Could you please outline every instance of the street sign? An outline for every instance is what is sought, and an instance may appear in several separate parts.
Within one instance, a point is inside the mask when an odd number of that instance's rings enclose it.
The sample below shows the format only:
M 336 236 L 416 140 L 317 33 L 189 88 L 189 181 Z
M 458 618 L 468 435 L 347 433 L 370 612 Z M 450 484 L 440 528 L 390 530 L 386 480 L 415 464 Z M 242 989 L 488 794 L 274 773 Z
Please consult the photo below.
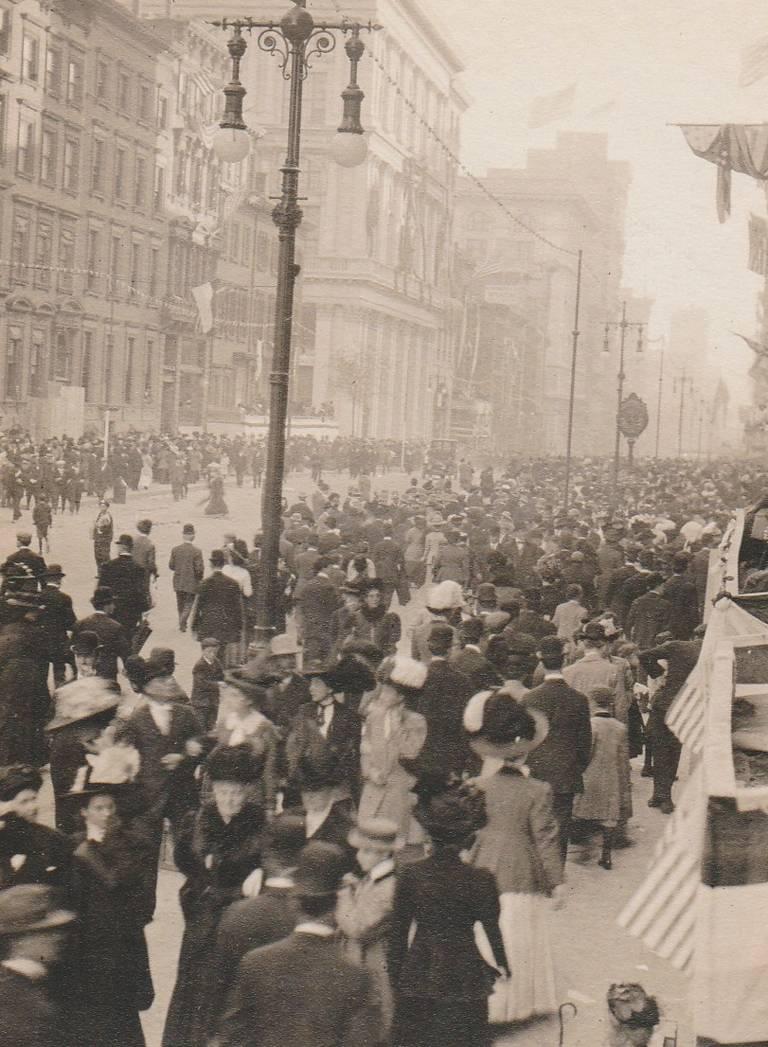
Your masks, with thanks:
M 647 406 L 635 393 L 632 393 L 622 401 L 619 413 L 619 430 L 626 439 L 632 442 L 636 441 L 648 426 L 649 418 Z

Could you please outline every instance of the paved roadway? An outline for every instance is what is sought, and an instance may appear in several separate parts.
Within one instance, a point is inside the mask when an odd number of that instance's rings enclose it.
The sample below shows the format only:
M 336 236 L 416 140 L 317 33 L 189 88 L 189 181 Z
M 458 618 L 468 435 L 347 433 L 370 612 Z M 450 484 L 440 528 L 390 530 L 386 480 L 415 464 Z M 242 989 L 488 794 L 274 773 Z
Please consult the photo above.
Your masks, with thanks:
M 552 916 L 559 999 L 575 1001 L 579 1014 L 566 1017 L 564 1047 L 601 1047 L 608 1034 L 604 996 L 612 981 L 638 981 L 657 996 L 665 1014 L 680 1025 L 678 1047 L 689 1047 L 692 1043 L 685 979 L 617 927 L 614 919 L 649 864 L 664 817 L 646 806 L 650 785 L 633 769 L 635 816 L 632 823 L 633 847 L 615 853 L 613 872 L 606 872 L 593 863 L 568 862 L 567 907 Z M 160 574 L 151 621 L 154 633 L 147 646 L 168 645 L 176 650 L 181 685 L 191 687 L 191 667 L 199 651 L 193 637 L 177 632 L 175 602 L 167 568 L 169 549 L 180 540 L 182 524 L 192 522 L 197 528 L 197 540 L 205 555 L 219 544 L 226 531 L 234 531 L 250 542 L 259 520 L 259 496 L 251 487 L 236 488 L 233 480 L 227 483 L 228 519 L 208 519 L 203 514 L 204 488 L 193 488 L 187 501 L 174 503 L 167 488 L 129 494 L 127 505 L 113 507 L 116 533 L 133 532 L 136 520 L 145 516 L 153 519 Z M 156 992 L 156 1004 L 144 1017 L 148 1047 L 160 1046 L 164 1016 L 173 986 L 182 922 L 177 900 L 180 876 L 172 871 L 161 872 L 157 917 L 147 930 Z M 78 616 L 87 613 L 95 575 L 90 529 L 95 513 L 95 500 L 85 498 L 80 516 L 56 516 L 47 561 L 60 561 L 67 573 L 63 588 L 72 595 Z M 548 1020 L 509 1032 L 497 1041 L 497 1047 L 555 1047 L 559 1041 L 557 1021 Z M 29 512 L 14 526 L 8 510 L 0 510 L 0 554 L 13 550 L 15 530 L 31 524 Z M 312 487 L 307 474 L 291 474 L 286 493 L 288 498 Z M 408 480 L 402 473 L 379 477 L 374 489 L 403 489 Z M 334 488 L 344 492 L 347 480 L 332 474 L 328 479 Z M 404 611 L 406 622 L 423 602 L 416 598 Z

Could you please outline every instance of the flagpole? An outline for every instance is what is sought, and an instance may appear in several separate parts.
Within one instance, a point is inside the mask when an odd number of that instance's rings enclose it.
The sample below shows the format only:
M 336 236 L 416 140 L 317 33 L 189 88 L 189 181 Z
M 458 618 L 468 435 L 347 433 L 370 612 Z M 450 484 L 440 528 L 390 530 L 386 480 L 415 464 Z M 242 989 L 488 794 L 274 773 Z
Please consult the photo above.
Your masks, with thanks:
M 568 512 L 569 504 L 570 482 L 571 474 L 573 426 L 575 402 L 575 390 L 577 355 L 578 350 L 580 306 L 582 273 L 583 250 L 579 249 L 578 253 L 574 315 L 574 324 L 572 332 L 572 342 L 571 365 L 568 421 L 567 434 L 566 467 L 564 487 L 564 511 Z

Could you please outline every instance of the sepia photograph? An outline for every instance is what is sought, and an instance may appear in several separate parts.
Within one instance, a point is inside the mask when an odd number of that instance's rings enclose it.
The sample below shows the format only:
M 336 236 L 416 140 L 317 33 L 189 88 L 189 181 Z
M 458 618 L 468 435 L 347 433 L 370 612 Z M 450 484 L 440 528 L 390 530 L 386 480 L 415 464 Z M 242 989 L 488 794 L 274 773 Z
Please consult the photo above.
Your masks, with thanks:
M 157 0 L 0 0 L 0 1047 L 768 1047 L 768 10 L 755 0 Z

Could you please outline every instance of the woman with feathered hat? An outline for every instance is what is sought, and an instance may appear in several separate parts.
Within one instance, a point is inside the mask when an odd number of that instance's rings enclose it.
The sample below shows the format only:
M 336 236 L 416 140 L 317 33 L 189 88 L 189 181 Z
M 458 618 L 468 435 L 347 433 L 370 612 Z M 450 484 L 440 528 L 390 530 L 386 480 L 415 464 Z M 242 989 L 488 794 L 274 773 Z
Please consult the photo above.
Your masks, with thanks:
M 500 973 L 508 974 L 507 958 L 499 929 L 499 896 L 492 873 L 463 863 L 461 855 L 485 823 L 484 796 L 467 785 L 434 776 L 421 779 L 416 788 L 418 801 L 415 812 L 431 841 L 432 853 L 421 861 L 404 865 L 397 876 L 389 951 L 389 971 L 395 993 L 395 1015 L 392 1039 L 393 1047 L 488 1047 L 488 995 Z M 474 925 L 481 922 L 493 951 L 495 967 L 486 964 L 475 943 Z M 411 939 L 411 927 L 415 922 L 416 930 Z
M 211 966 L 218 924 L 224 909 L 243 894 L 243 883 L 261 864 L 261 840 L 265 822 L 263 809 L 249 800 L 250 789 L 260 774 L 260 762 L 249 745 L 220 746 L 211 753 L 205 766 L 212 788 L 212 800 L 187 816 L 179 832 L 174 852 L 176 866 L 186 878 L 179 894 L 185 925 L 176 981 L 163 1035 L 163 1047 L 205 1047 L 209 1020 L 208 1007 Z
M 415 760 L 427 737 L 426 719 L 413 708 L 423 688 L 427 673 L 427 666 L 403 655 L 384 659 L 377 672 L 377 679 L 380 685 L 379 693 L 369 703 L 364 721 L 360 751 L 363 786 L 359 806 L 360 819 L 384 818 L 393 820 L 404 838 L 408 840 L 411 820 L 412 802 L 411 789 L 416 779 L 401 765 L 401 760 Z
M 491 1022 L 503 1023 L 522 1020 L 556 1010 L 554 975 L 548 928 L 549 907 L 561 904 L 563 872 L 550 786 L 529 776 L 525 761 L 528 754 L 547 737 L 547 719 L 538 711 L 525 708 L 503 690 L 480 692 L 469 701 L 464 714 L 464 725 L 470 737 L 470 745 L 478 756 L 502 761 L 500 769 L 477 782 L 485 796 L 488 821 L 476 836 L 471 863 L 494 874 L 501 896 L 500 928 L 514 977 L 496 987 L 488 1005 Z

